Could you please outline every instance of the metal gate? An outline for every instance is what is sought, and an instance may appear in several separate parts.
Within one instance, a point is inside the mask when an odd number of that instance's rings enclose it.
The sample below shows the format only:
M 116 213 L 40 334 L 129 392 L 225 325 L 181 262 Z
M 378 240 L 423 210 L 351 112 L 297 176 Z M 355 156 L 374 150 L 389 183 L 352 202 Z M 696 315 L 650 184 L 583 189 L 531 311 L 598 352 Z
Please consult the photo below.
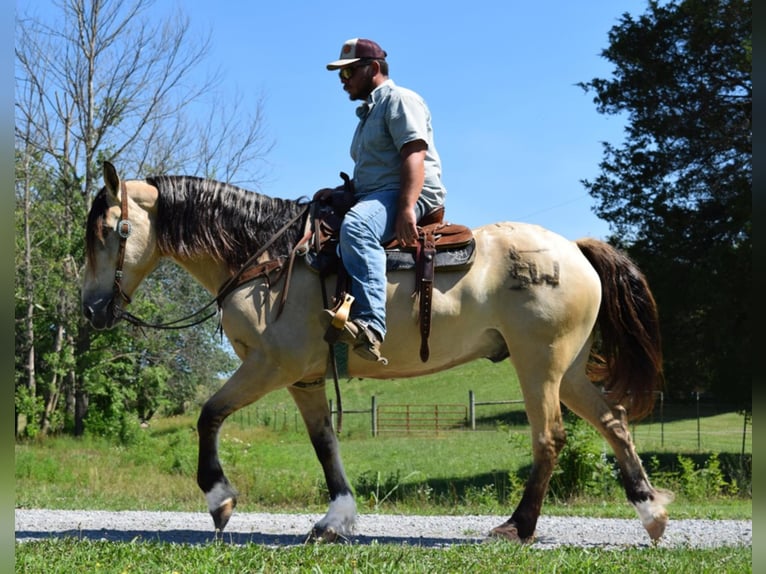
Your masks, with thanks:
M 377 405 L 374 429 L 375 434 L 387 433 L 410 434 L 431 434 L 458 428 L 467 428 L 467 405 L 454 404 L 419 405 L 401 404 Z

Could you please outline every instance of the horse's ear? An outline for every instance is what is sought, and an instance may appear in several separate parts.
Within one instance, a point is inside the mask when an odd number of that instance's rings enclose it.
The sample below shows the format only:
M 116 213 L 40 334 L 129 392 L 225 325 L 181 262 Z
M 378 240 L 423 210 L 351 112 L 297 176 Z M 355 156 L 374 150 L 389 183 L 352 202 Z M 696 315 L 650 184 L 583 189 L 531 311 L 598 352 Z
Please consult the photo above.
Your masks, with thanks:
M 116 199 L 119 199 L 120 180 L 115 167 L 109 161 L 104 161 L 103 166 L 103 179 L 108 192 Z

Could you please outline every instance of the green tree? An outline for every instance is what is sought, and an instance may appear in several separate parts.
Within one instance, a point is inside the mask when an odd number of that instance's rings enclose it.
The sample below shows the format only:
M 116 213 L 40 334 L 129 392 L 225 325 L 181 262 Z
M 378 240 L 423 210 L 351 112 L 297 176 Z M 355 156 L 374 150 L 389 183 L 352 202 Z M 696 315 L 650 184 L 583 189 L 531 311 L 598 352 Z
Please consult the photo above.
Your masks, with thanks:
M 627 115 L 626 138 L 620 147 L 605 142 L 600 174 L 595 180 L 582 182 L 597 201 L 596 214 L 608 221 L 614 233 L 610 240 L 626 249 L 648 275 L 660 308 L 668 392 L 687 397 L 690 391 L 712 391 L 720 401 L 732 401 L 748 411 L 751 407 L 751 295 L 752 83 L 752 10 L 750 0 L 686 0 L 664 3 L 651 0 L 646 13 L 636 18 L 625 13 L 609 33 L 609 46 L 601 54 L 614 65 L 613 77 L 580 84 L 585 90 L 594 92 L 599 113 Z
M 201 325 L 194 334 L 144 334 L 128 328 L 95 334 L 81 316 L 79 287 L 84 245 L 84 220 L 92 198 L 98 189 L 101 165 L 105 158 L 117 163 L 134 178 L 157 173 L 177 173 L 233 179 L 247 169 L 240 181 L 258 184 L 263 156 L 271 149 L 263 131 L 260 102 L 252 102 L 252 114 L 238 109 L 242 101 L 215 97 L 218 78 L 193 75 L 208 55 L 208 36 L 192 33 L 189 21 L 180 11 L 161 19 L 148 13 L 151 0 L 62 0 L 17 5 L 15 47 L 16 287 L 16 407 L 17 433 L 29 435 L 66 430 L 82 435 L 88 422 L 111 433 L 127 415 L 146 417 L 163 407 L 178 409 L 196 394 L 196 386 L 218 381 L 218 370 L 230 370 L 231 359 L 215 342 L 215 324 Z M 179 275 L 166 272 L 162 281 L 134 301 L 134 313 L 151 312 L 168 318 L 174 309 L 188 313 L 204 295 L 198 287 L 181 290 L 172 307 L 154 309 L 151 300 L 182 281 Z M 203 98 L 213 96 L 206 116 Z

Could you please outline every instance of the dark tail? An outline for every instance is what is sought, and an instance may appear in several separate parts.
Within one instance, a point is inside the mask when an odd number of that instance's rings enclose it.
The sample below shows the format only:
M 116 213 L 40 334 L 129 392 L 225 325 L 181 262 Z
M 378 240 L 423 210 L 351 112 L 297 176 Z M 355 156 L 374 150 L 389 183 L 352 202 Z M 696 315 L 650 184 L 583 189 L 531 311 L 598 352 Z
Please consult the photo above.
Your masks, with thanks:
M 640 419 L 651 413 L 655 399 L 655 392 L 663 387 L 662 355 L 658 313 L 655 301 L 644 275 L 627 256 L 605 242 L 588 238 L 576 242 L 581 251 L 598 273 L 602 284 L 602 299 L 598 317 L 599 347 L 598 353 L 594 353 L 588 370 L 592 380 L 603 382 L 611 400 L 626 406 L 630 419 Z

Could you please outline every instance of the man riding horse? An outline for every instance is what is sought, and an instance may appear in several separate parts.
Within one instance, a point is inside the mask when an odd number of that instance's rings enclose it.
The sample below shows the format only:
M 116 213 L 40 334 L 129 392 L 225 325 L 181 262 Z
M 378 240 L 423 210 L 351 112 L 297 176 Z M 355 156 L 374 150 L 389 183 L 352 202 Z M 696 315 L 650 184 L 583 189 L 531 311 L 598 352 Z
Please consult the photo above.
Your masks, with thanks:
M 346 214 L 341 225 L 339 246 L 342 261 L 350 280 L 350 292 L 353 302 L 348 319 L 337 317 L 336 311 L 325 309 L 321 318 L 327 330 L 340 329 L 339 340 L 351 346 L 356 354 L 365 359 L 386 364 L 387 360 L 381 355 L 380 348 L 386 334 L 386 256 L 382 245 L 392 239 L 398 239 L 403 246 L 414 245 L 418 236 L 417 223 L 424 215 L 443 205 L 446 191 L 441 181 L 440 159 L 435 147 L 429 108 L 417 93 L 396 85 L 388 76 L 387 53 L 376 43 L 368 39 L 354 38 L 344 43 L 338 60 L 328 63 L 327 70 L 339 70 L 340 80 L 350 99 L 364 102 L 356 110 L 359 121 L 353 137 L 350 152 L 354 161 L 353 184 L 355 204 Z M 333 190 L 325 189 L 318 191 L 314 199 L 325 199 Z

